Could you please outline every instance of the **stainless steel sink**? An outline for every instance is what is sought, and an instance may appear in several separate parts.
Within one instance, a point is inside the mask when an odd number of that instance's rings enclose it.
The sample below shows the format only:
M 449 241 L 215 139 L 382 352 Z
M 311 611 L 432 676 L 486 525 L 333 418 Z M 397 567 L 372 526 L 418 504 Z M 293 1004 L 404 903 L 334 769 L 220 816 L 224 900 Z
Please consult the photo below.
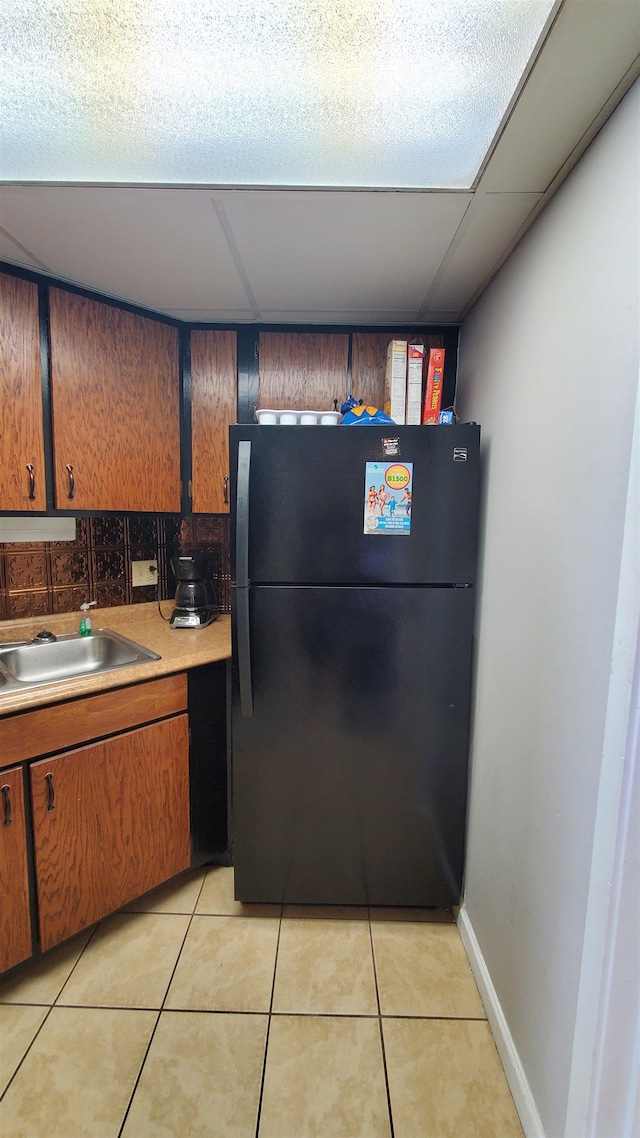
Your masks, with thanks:
M 159 655 L 108 629 L 95 629 L 90 637 L 81 637 L 76 633 L 61 634 L 54 642 L 0 643 L 0 694 L 57 682 L 71 678 L 99 674 L 160 659 Z

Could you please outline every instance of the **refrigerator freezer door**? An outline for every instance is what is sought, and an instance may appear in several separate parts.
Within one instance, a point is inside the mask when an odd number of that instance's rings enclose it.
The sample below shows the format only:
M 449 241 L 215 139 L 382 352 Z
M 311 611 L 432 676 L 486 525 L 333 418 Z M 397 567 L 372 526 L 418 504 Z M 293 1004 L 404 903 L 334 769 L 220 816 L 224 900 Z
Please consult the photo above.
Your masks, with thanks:
M 239 584 L 245 562 L 251 583 L 326 584 L 354 585 L 471 583 L 475 582 L 477 537 L 479 428 L 473 424 L 454 427 L 389 427 L 386 432 L 373 426 L 346 427 L 330 430 L 319 427 L 230 427 L 232 496 L 232 574 Z M 364 533 L 367 463 L 385 463 L 412 464 L 412 499 L 409 533 Z M 407 503 L 397 494 L 396 519 L 407 518 Z M 386 435 L 398 440 L 398 455 L 390 454 L 385 446 Z M 249 473 L 246 466 L 247 442 L 250 446 Z M 251 519 L 243 530 L 247 510 Z
M 253 717 L 241 716 L 237 656 L 233 665 L 233 850 L 237 899 L 247 902 L 445 906 L 460 902 L 465 825 L 473 590 L 448 588 L 313 588 L 251 587 L 250 598 Z

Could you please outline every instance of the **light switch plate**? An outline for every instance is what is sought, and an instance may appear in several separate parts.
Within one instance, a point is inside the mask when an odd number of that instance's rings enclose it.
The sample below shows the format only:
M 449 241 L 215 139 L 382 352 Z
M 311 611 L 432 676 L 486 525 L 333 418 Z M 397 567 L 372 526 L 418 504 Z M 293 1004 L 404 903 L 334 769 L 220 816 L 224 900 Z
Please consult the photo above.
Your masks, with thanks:
M 132 561 L 132 587 L 155 585 L 157 581 L 157 561 L 153 560 L 147 561 Z

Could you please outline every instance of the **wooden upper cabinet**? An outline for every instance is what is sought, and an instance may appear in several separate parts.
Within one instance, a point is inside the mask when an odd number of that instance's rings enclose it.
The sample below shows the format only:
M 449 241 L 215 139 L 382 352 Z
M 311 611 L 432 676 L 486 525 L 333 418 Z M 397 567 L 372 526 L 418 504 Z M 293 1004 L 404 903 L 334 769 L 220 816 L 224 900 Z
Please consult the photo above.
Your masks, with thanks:
M 304 410 L 333 410 L 334 399 L 340 404 L 348 394 L 348 369 L 349 335 L 316 333 L 264 333 L 259 336 L 259 407 L 264 408 Z
M 56 507 L 60 509 L 171 512 L 180 511 L 180 426 L 178 333 L 175 327 L 53 287 L 50 292 L 51 379 Z
M 399 332 L 372 332 L 354 333 L 352 343 L 352 371 L 351 390 L 356 399 L 362 399 L 365 405 L 383 408 L 387 355 L 387 347 L 390 341 L 395 339 L 417 344 L 423 344 L 427 347 L 443 347 L 443 336 L 421 332 L 413 334 L 403 330 Z
M 31 510 L 46 510 L 45 474 L 38 304 L 38 289 L 34 283 L 0 273 L 0 403 L 2 408 L 0 422 L 0 509 L 24 512 Z
M 237 335 L 232 331 L 194 330 L 191 334 L 192 483 L 192 510 L 197 513 L 223 513 L 229 510 L 229 463 L 228 426 L 237 419 Z
M 0 890 L 2 898 L 0 909 L 0 973 L 32 955 L 31 921 L 27 861 L 27 842 L 22 768 L 0 771 Z

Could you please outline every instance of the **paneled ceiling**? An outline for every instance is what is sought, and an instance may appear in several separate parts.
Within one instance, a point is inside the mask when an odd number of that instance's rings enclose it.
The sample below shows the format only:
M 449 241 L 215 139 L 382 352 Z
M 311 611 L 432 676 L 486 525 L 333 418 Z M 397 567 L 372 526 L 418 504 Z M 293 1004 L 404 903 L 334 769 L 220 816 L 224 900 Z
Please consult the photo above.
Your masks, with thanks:
M 575 164 L 639 74 L 640 6 L 637 0 L 564 0 L 557 9 L 471 189 L 403 190 L 222 187 L 199 185 L 111 185 L 2 182 L 0 189 L 0 261 L 30 268 L 133 304 L 188 321 L 223 322 L 389 324 L 459 322 Z

